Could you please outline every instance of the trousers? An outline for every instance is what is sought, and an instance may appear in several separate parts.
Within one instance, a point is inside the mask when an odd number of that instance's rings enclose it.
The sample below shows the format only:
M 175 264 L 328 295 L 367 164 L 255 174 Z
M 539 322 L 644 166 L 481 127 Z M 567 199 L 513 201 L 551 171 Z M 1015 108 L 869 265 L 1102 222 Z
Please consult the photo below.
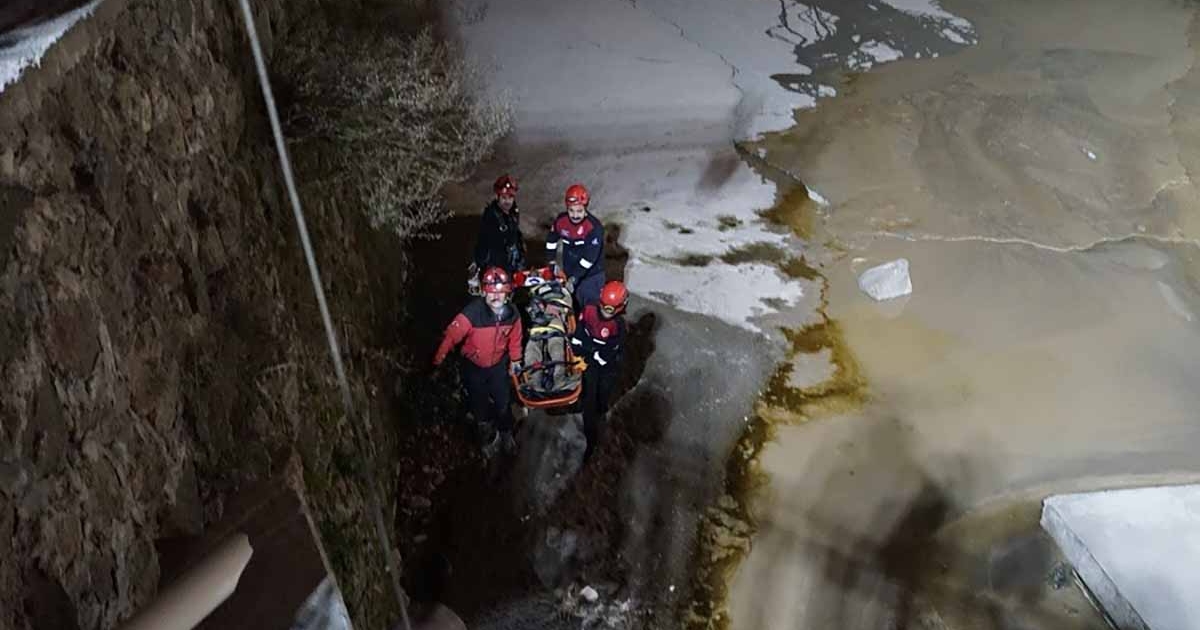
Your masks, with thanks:
M 592 363 L 583 374 L 583 386 L 581 394 L 581 404 L 586 442 L 585 459 L 593 453 L 603 435 L 607 422 L 608 405 L 616 384 L 618 372 L 615 365 L 601 367 Z
M 469 361 L 463 361 L 462 375 L 467 389 L 469 407 L 476 422 L 492 424 L 499 431 L 511 431 L 514 423 L 511 411 L 511 388 L 506 367 L 506 362 L 502 360 L 495 365 L 487 368 L 480 367 Z

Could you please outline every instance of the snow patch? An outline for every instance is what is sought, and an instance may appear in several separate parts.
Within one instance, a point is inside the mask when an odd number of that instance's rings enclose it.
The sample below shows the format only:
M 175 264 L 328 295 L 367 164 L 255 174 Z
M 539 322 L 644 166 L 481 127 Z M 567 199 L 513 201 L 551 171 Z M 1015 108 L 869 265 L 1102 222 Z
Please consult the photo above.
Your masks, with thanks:
M 882 0 L 887 4 L 898 10 L 915 16 L 929 18 L 945 22 L 960 29 L 970 32 L 973 28 L 970 22 L 944 10 L 935 0 Z
M 27 67 L 39 65 L 41 59 L 51 46 L 56 42 L 75 24 L 82 19 L 91 15 L 102 0 L 94 0 L 88 4 L 68 12 L 54 19 L 36 25 L 15 30 L 3 35 L 0 51 L 0 92 L 18 79 Z
M 767 265 L 722 265 L 719 256 L 746 245 L 763 244 L 783 249 L 794 246 L 794 236 L 762 219 L 757 211 L 772 208 L 778 199 L 775 185 L 748 168 L 732 146 L 714 149 L 684 148 L 626 150 L 618 156 L 608 153 L 575 153 L 563 155 L 543 170 L 556 175 L 538 181 L 538 186 L 558 191 L 579 177 L 590 187 L 594 213 L 613 231 L 619 231 L 619 242 L 637 258 L 637 271 L 625 270 L 631 292 L 675 305 L 682 310 L 708 314 L 755 331 L 744 318 L 774 310 L 764 300 L 779 305 L 775 300 L 802 295 L 801 283 L 780 277 Z M 708 278 L 720 275 L 716 298 L 700 298 L 695 278 Z
M 714 262 L 703 267 L 651 264 L 632 257 L 626 269 L 626 282 L 631 291 L 682 310 L 712 316 L 756 333 L 763 332 L 749 320 L 776 311 L 764 301 L 764 296 L 789 306 L 796 306 L 805 293 L 798 283 L 788 281 L 772 266 L 756 263 L 737 265 Z
M 859 72 L 864 72 L 871 69 L 874 64 L 866 56 L 857 52 L 848 58 L 846 64 L 849 69 Z
M 963 45 L 972 45 L 975 41 L 975 31 L 973 25 L 967 20 L 942 9 L 936 0 L 882 0 L 895 9 L 913 16 L 934 22 L 942 26 L 940 36 L 956 44 Z
M 620 239 L 623 246 L 647 258 L 675 260 L 694 255 L 717 256 L 737 247 L 757 243 L 785 244 L 786 236 L 768 230 L 768 226 L 752 214 L 748 216 L 742 212 L 709 216 L 700 212 L 701 206 L 669 205 L 630 207 L 620 213 L 606 213 L 600 216 L 606 222 L 615 221 L 624 225 Z M 731 228 L 722 223 L 723 218 L 730 223 L 738 222 Z M 651 207 L 649 214 L 642 211 L 643 207 Z
M 773 207 L 776 196 L 775 186 L 747 168 L 733 149 L 724 149 L 718 152 L 696 151 L 677 153 L 673 161 L 664 163 L 662 154 L 654 152 L 627 155 L 618 160 L 608 157 L 575 161 L 573 171 L 578 172 L 595 172 L 592 198 L 596 215 L 605 222 L 621 225 L 620 241 L 624 247 L 644 258 L 670 260 L 694 254 L 715 256 L 739 246 L 757 242 L 783 243 L 787 236 L 775 232 L 757 215 L 757 211 Z M 705 174 L 716 164 L 731 171 L 719 185 L 705 185 Z
M 754 332 L 761 332 L 749 319 L 774 312 L 779 305 L 793 304 L 805 294 L 801 284 L 785 277 L 770 265 L 759 263 L 731 265 L 720 260 L 720 256 L 740 247 L 762 243 L 786 249 L 793 237 L 762 220 L 756 212 L 774 206 L 776 194 L 775 187 L 741 164 L 730 150 L 728 157 L 698 153 L 666 172 L 654 165 L 652 155 L 645 164 L 629 155 L 597 179 L 598 185 L 592 199 L 610 209 L 597 209 L 597 215 L 607 224 L 620 225 L 620 244 L 634 254 L 626 268 L 626 282 L 631 292 L 671 305 L 681 310 L 712 316 Z M 709 163 L 723 159 L 733 159 L 736 169 L 719 187 L 697 186 Z M 618 209 L 606 204 L 620 202 Z
M 860 46 L 860 50 L 873 58 L 876 63 L 884 63 L 896 60 L 902 58 L 903 54 L 886 43 L 872 40 L 865 43 Z
M 943 28 L 941 33 L 944 38 L 954 43 L 962 45 L 968 45 L 970 42 L 964 38 L 955 30 L 948 28 Z
M 903 58 L 903 53 L 885 42 L 874 40 L 868 40 L 860 45 L 857 49 L 848 55 L 846 65 L 851 69 L 857 71 L 865 71 L 870 69 L 878 63 L 886 63 Z
M 1050 496 L 1042 504 L 1041 526 L 1052 537 L 1100 605 L 1119 628 L 1194 629 L 1200 616 L 1200 600 L 1184 594 L 1195 593 L 1200 584 L 1194 567 L 1200 559 L 1200 538 L 1195 533 L 1200 514 L 1200 486 L 1194 485 L 1144 487 Z

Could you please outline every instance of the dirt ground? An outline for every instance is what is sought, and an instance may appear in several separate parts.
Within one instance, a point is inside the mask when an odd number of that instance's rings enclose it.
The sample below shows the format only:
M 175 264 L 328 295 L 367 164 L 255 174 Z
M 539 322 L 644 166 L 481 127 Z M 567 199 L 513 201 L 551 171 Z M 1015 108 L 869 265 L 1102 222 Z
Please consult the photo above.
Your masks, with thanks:
M 576 531 L 599 545 L 599 554 L 575 575 L 620 585 L 629 571 L 618 550 L 627 533 L 620 514 L 621 481 L 639 444 L 656 442 L 662 437 L 636 408 L 614 411 L 602 446 L 543 518 L 516 513 L 511 461 L 489 466 L 479 453 L 471 427 L 466 426 L 464 396 L 454 368 L 440 371 L 418 370 L 411 383 L 398 384 L 400 416 L 413 427 L 401 440 L 398 474 L 401 509 L 397 513 L 397 530 L 408 565 L 419 568 L 409 574 L 409 588 L 418 599 L 437 597 L 470 622 L 531 597 L 553 598 L 535 577 L 531 560 L 537 533 L 550 524 Z M 478 216 L 465 212 L 442 227 L 439 240 L 417 243 L 412 252 L 416 276 L 406 296 L 412 306 L 411 317 L 401 326 L 403 341 L 419 357 L 432 357 L 443 329 L 469 298 L 465 291 L 466 269 L 478 230 Z M 638 382 L 645 363 L 654 351 L 654 315 L 646 314 L 631 320 L 621 382 L 613 398 L 618 401 Z M 625 256 L 611 233 L 605 261 L 608 278 L 621 278 Z M 530 264 L 540 264 L 542 239 L 529 238 Z M 521 619 L 521 612 L 514 612 L 510 623 L 543 623 L 542 619 Z

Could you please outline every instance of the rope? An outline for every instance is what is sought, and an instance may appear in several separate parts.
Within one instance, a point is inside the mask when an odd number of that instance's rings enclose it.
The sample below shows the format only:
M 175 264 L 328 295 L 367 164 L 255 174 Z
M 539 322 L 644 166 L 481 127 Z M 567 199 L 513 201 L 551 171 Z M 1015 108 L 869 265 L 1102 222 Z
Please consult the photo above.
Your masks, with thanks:
M 355 427 L 353 400 L 310 238 L 296 187 L 267 72 L 249 1 L 240 0 L 245 26 L 249 39 L 254 60 L 287 190 L 323 323 L 330 352 L 332 358 L 346 416 Z M 394 594 L 399 605 L 404 630 L 411 629 L 397 562 L 388 539 L 373 462 L 366 476 L 369 488 L 369 501 L 376 533 L 385 556 Z

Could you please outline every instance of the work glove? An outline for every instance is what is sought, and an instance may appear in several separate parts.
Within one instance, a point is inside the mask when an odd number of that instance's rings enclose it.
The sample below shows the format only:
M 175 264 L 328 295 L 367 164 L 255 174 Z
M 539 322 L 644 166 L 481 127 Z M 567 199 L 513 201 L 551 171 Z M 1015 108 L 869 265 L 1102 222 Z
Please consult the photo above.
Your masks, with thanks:
M 479 277 L 478 268 L 475 263 L 471 263 L 468 268 L 468 278 L 467 282 L 468 290 L 468 294 L 473 295 L 480 295 L 481 282 Z
M 513 361 L 510 366 L 510 373 L 514 376 L 519 376 L 521 372 L 522 368 L 522 364 L 518 361 Z
M 572 277 L 567 280 L 566 286 L 569 293 L 574 294 L 575 292 L 576 280 Z

